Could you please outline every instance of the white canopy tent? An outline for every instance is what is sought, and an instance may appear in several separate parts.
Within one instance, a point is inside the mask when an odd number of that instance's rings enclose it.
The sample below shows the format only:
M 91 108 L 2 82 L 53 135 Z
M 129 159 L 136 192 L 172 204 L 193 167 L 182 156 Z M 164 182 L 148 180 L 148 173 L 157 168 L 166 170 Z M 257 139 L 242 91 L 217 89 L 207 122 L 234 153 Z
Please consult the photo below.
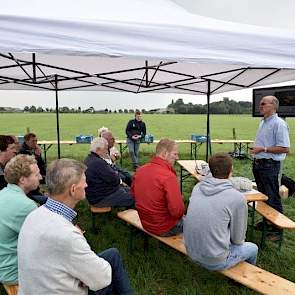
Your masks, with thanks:
M 291 31 L 227 22 L 191 14 L 171 1 L 165 0 L 132 0 L 126 1 L 110 0 L 106 1 L 94 0 L 75 1 L 65 0 L 53 0 L 49 2 L 34 0 L 13 0 L 1 4 L 0 21 L 0 89 L 27 89 L 52 90 L 56 92 L 57 115 L 58 119 L 58 91 L 65 90 L 123 91 L 135 93 L 149 92 L 207 94 L 208 114 L 207 132 L 209 138 L 209 107 L 210 95 L 223 92 L 257 86 L 295 80 L 295 33 Z

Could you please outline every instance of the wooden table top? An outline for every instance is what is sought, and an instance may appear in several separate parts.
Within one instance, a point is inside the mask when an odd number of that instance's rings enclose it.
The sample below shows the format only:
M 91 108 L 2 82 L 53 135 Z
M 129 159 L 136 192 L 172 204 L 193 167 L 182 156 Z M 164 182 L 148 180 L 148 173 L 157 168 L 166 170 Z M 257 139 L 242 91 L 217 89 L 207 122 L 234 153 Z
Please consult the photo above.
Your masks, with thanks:
M 201 164 L 206 162 L 202 160 L 179 160 L 176 162 L 186 170 L 194 177 L 199 181 L 201 181 L 204 177 L 196 172 L 195 167 L 197 162 L 199 162 Z M 267 196 L 258 191 L 253 189 L 252 191 L 246 192 L 245 193 L 245 197 L 246 195 L 247 202 L 260 201 L 265 201 L 269 198 Z

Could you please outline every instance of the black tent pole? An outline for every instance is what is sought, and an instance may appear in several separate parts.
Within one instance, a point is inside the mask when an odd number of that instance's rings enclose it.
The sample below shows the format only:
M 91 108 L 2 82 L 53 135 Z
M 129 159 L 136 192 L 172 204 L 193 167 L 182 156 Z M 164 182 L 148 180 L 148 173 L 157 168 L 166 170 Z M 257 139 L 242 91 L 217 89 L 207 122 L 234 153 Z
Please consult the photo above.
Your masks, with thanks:
M 208 162 L 209 154 L 209 146 L 210 148 L 210 154 L 211 152 L 211 147 L 210 130 L 210 100 L 211 84 L 210 85 L 211 81 L 209 79 L 208 81 L 207 98 L 207 133 L 206 150 L 206 162 Z
M 56 121 L 57 137 L 57 141 L 58 155 L 58 159 L 60 159 L 60 137 L 59 120 L 59 112 L 58 95 L 58 86 L 57 75 L 55 75 L 55 90 L 56 106 Z

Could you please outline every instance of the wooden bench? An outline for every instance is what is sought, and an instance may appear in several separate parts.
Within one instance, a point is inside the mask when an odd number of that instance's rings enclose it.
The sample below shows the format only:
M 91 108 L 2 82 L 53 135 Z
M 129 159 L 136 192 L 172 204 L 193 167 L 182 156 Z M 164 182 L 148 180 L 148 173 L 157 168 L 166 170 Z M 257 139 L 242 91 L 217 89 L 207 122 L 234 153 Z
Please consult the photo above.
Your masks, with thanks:
M 97 214 L 99 214 L 111 212 L 112 208 L 110 207 L 97 207 L 90 205 L 90 209 L 92 217 L 92 231 L 93 233 L 97 233 L 98 231 L 98 227 L 96 225 L 96 218 Z
M 295 285 L 294 283 L 246 262 L 242 262 L 237 265 L 229 269 L 221 271 L 219 272 L 224 275 L 246 286 L 247 287 L 263 294 L 276 295 L 280 295 L 295 294 Z M 187 255 L 186 249 L 184 245 L 182 235 L 180 235 L 169 237 L 162 237 L 154 235 L 144 230 L 138 215 L 137 211 L 133 209 L 129 209 L 124 211 L 118 212 L 117 216 L 122 220 L 142 231 L 148 235 L 153 237 L 169 246 L 185 255 Z
M 295 222 L 293 221 L 283 214 L 279 212 L 270 206 L 266 203 L 262 201 L 259 201 L 255 202 L 255 212 L 257 212 L 266 220 L 270 222 L 274 225 L 279 229 L 281 230 L 280 238 L 279 242 L 279 246 L 280 248 L 283 240 L 283 230 L 289 230 L 294 231 L 295 229 Z M 266 225 L 262 231 L 261 243 L 261 247 L 263 248 L 265 241 L 265 237 L 267 232 L 266 227 Z M 251 203 L 248 205 L 253 206 Z M 252 226 L 254 226 L 253 223 Z
M 4 283 L 3 287 L 4 285 L 4 288 L 8 295 L 17 295 L 18 291 L 18 285 L 5 285 Z

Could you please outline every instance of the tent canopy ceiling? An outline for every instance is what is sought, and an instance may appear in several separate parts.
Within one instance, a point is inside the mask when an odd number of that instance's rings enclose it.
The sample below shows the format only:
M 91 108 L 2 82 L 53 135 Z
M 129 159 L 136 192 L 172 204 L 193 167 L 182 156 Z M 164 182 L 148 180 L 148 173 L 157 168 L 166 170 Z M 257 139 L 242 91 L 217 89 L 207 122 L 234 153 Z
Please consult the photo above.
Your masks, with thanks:
M 49 3 L 31 0 L 26 1 L 12 0 L 1 7 L 0 22 L 0 89 L 33 89 L 56 90 L 56 82 L 59 90 L 81 90 L 124 91 L 138 93 L 151 91 L 177 93 L 206 94 L 208 90 L 208 81 L 211 81 L 210 93 L 218 93 L 250 87 L 295 80 L 295 33 L 285 30 L 266 28 L 221 21 L 188 13 L 182 8 L 167 0 L 132 0 L 125 2 L 116 0 L 102 1 L 86 0 L 82 2 L 65 0 L 61 1 L 53 0 Z

